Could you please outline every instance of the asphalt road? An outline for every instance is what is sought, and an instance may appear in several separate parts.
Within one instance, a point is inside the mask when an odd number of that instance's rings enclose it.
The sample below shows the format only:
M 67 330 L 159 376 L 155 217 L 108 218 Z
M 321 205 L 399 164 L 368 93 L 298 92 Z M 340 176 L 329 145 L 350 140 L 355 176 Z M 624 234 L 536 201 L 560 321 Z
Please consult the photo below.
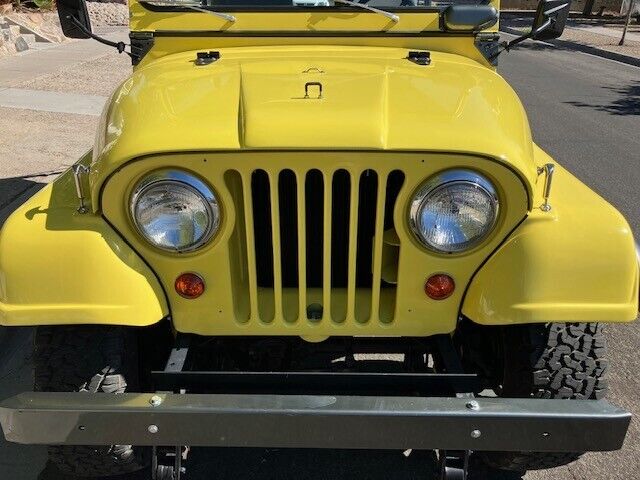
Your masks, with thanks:
M 640 239 L 640 194 L 637 187 L 640 181 L 640 69 L 572 51 L 536 44 L 526 44 L 501 58 L 500 71 L 512 84 L 528 110 L 535 140 L 557 160 L 623 212 L 631 224 L 636 236 Z M 388 479 L 428 479 L 428 454 L 415 452 L 407 457 L 397 452 L 362 452 L 202 449 L 193 451 L 190 479 L 341 479 L 345 478 Z M 524 480 L 628 480 L 640 478 L 640 424 L 634 419 L 624 449 L 619 452 L 587 455 L 569 467 L 526 474 Z M 608 331 L 611 361 L 609 375 L 612 401 L 640 415 L 640 361 L 638 354 L 640 323 L 611 327 Z M 27 329 L 0 332 L 0 399 L 30 388 L 30 348 L 31 332 Z M 62 478 L 49 468 L 45 468 L 44 448 L 9 445 L 0 441 L 0 478 L 20 480 L 52 480 Z M 479 474 L 475 479 L 521 478 Z
M 640 68 L 626 65 L 574 51 L 556 48 L 537 43 L 528 43 L 502 57 L 500 71 L 510 82 L 526 107 L 535 141 L 561 164 L 620 210 L 630 223 L 636 238 L 640 239 L 640 129 Z M 640 372 L 640 322 L 630 324 L 609 326 L 607 333 L 610 355 L 610 366 L 608 374 L 611 400 L 636 414 L 624 447 L 620 452 L 601 454 L 590 454 L 566 468 L 528 474 L 525 479 L 598 480 L 628 480 L 640 478 Z

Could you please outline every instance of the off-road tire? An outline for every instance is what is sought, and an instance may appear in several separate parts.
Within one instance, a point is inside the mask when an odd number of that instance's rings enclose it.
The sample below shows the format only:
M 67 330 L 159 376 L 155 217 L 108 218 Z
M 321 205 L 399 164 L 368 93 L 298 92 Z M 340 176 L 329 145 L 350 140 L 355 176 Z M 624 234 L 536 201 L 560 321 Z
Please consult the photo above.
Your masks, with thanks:
M 603 377 L 607 368 L 606 353 L 606 344 L 601 325 L 596 323 L 554 323 L 545 325 L 529 325 L 508 327 L 502 330 L 504 361 L 504 372 L 502 387 L 498 393 L 502 397 L 525 397 L 567 399 L 602 399 L 607 391 L 606 381 Z M 522 472 L 527 470 L 546 469 L 568 464 L 578 459 L 581 453 L 501 452 L 488 452 L 481 454 L 482 459 L 493 468 Z
M 34 355 L 35 373 L 35 391 L 63 392 L 78 392 L 116 394 L 136 389 L 138 382 L 138 363 L 136 337 L 134 330 L 123 327 L 81 325 L 77 326 L 47 326 L 38 328 L 35 337 Z M 146 467 L 150 461 L 150 449 L 128 445 L 106 446 L 50 446 L 48 452 L 50 461 L 63 473 L 79 476 L 99 477 L 130 473 Z

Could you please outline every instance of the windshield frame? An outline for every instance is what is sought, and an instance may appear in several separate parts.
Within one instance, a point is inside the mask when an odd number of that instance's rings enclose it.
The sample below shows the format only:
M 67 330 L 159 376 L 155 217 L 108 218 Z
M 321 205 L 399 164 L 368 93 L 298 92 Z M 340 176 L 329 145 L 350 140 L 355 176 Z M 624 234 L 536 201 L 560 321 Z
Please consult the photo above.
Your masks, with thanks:
M 211 6 L 207 9 L 176 5 L 173 0 L 158 0 L 157 5 L 151 0 L 129 0 L 131 31 L 155 32 L 154 35 L 192 36 L 251 37 L 369 37 L 373 36 L 390 37 L 459 37 L 476 36 L 481 32 L 494 34 L 497 29 L 497 22 L 483 30 L 454 31 L 445 29 L 443 19 L 447 10 L 456 4 L 432 5 L 418 8 L 411 6 L 385 10 L 387 12 L 397 12 L 400 21 L 394 21 L 379 14 L 347 5 L 335 7 L 313 7 L 307 8 L 287 5 L 231 7 Z M 497 14 L 499 0 L 484 0 L 476 5 L 480 8 L 492 7 Z M 222 14 L 233 14 L 234 21 L 224 20 Z M 173 2 L 167 6 L 167 1 Z
M 315 13 L 367 13 L 376 14 L 373 12 L 365 12 L 361 9 L 343 4 L 337 4 L 336 6 L 302 7 L 281 5 L 263 6 L 236 6 L 214 5 L 195 5 L 196 1 L 193 6 L 197 6 L 203 10 L 210 10 L 218 12 L 231 13 L 304 13 L 308 14 Z M 386 12 L 397 13 L 437 13 L 441 12 L 451 5 L 458 4 L 455 0 L 449 2 L 444 2 L 440 5 L 433 5 L 421 7 L 410 6 L 404 7 L 382 7 Z M 194 12 L 187 5 L 183 6 L 176 4 L 175 6 L 161 5 L 154 5 L 153 0 L 139 0 L 138 3 L 148 10 L 156 12 Z M 486 5 L 491 2 L 485 1 L 476 5 Z

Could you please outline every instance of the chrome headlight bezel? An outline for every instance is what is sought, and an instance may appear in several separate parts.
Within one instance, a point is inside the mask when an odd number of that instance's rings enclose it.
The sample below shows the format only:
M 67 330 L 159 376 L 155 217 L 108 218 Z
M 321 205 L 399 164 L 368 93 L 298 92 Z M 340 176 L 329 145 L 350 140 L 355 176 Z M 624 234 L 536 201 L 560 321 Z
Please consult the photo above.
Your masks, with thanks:
M 427 179 L 417 190 L 411 200 L 409 211 L 409 225 L 417 241 L 424 247 L 431 251 L 442 254 L 453 254 L 464 253 L 476 247 L 486 240 L 495 227 L 499 218 L 500 206 L 498 193 L 493 183 L 483 175 L 475 171 L 466 169 L 451 169 L 439 173 Z M 493 208 L 493 213 L 492 217 L 485 227 L 482 234 L 466 242 L 459 244 L 453 248 L 442 248 L 429 242 L 421 233 L 420 214 L 424 205 L 430 196 L 442 189 L 455 184 L 465 184 L 481 190 L 488 198 Z
M 215 191 L 209 185 L 192 173 L 183 170 L 173 169 L 165 169 L 150 173 L 139 181 L 134 188 L 130 197 L 129 208 L 131 220 L 138 233 L 148 244 L 162 251 L 174 253 L 185 253 L 197 250 L 209 243 L 219 230 L 222 217 L 222 209 Z M 143 196 L 152 189 L 161 185 L 175 185 L 190 191 L 200 199 L 207 213 L 208 223 L 207 227 L 202 235 L 197 241 L 180 248 L 168 248 L 153 241 L 145 232 L 136 215 L 136 207 Z

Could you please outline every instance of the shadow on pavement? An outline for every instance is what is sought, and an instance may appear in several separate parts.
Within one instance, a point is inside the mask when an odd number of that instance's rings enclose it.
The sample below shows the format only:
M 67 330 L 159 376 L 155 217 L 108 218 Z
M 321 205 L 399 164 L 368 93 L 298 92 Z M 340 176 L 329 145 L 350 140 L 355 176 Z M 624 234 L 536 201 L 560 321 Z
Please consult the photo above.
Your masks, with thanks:
M 31 391 L 33 387 L 33 370 L 31 357 L 33 341 L 33 328 L 27 327 L 14 327 L 10 328 L 0 327 L 0 400 L 7 398 L 25 391 Z M 44 447 L 39 446 L 14 444 L 5 441 L 4 434 L 0 433 L 0 479 L 5 480 L 34 480 L 45 463 L 46 459 L 46 453 Z
M 0 209 L 3 209 L 7 206 L 16 198 L 31 188 L 40 184 L 24 177 L 16 177 L 12 178 L 8 178 L 0 179 Z
M 28 198 L 40 189 L 46 184 L 30 180 L 35 177 L 15 177 L 0 179 L 0 227 L 13 211 Z
M 640 115 L 640 82 L 635 82 L 637 83 L 620 88 L 608 87 L 602 87 L 620 96 L 619 98 L 609 103 L 602 104 L 572 101 L 566 103 L 574 106 L 591 108 L 615 115 Z
M 189 456 L 187 471 L 184 480 L 332 480 L 353 479 L 382 480 L 434 480 L 438 478 L 435 453 L 426 451 L 413 451 L 408 457 L 397 451 L 387 451 L 287 449 L 193 448 Z M 522 480 L 522 473 L 495 471 L 477 467 L 470 470 L 469 480 Z M 38 477 L 38 480 L 82 480 L 78 477 L 71 477 L 60 474 L 52 465 L 48 465 Z M 112 477 L 108 480 L 147 480 L 151 478 L 149 470 L 132 475 Z

